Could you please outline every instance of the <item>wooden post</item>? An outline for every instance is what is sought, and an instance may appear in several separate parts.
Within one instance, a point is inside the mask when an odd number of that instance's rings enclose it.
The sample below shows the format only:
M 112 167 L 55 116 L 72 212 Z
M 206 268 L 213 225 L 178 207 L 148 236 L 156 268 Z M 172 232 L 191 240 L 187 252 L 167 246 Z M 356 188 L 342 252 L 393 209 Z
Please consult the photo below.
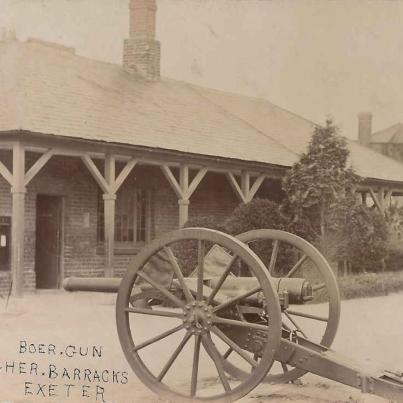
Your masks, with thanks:
M 189 199 L 180 199 L 178 200 L 179 210 L 179 228 L 182 228 L 187 221 L 188 221 L 189 213 L 189 206 L 190 202 Z
M 179 183 L 177 180 L 168 165 L 162 165 L 161 168 L 164 175 L 171 186 L 175 193 L 178 198 L 179 212 L 179 228 L 183 227 L 186 222 L 188 221 L 189 211 L 190 198 L 206 174 L 208 169 L 202 167 L 197 173 L 190 184 L 189 181 L 189 167 L 186 165 L 181 165 L 179 172 Z
M 384 187 L 380 187 L 378 190 L 378 197 L 379 203 L 381 207 L 382 212 L 385 213 L 386 206 L 385 199 L 385 189 Z
M 388 190 L 385 195 L 385 204 L 386 208 L 391 208 L 392 204 L 392 198 L 393 190 Z
M 115 211 L 116 195 L 113 191 L 116 176 L 115 169 L 115 158 L 107 153 L 105 161 L 105 179 L 110 189 L 108 193 L 104 193 L 103 197 L 104 203 L 104 227 L 105 249 L 105 277 L 113 277 L 114 271 L 114 249 L 115 227 Z
M 189 216 L 189 206 L 190 202 L 189 197 L 190 199 L 189 192 L 189 169 L 187 165 L 181 165 L 179 173 L 179 183 L 182 193 L 182 197 L 178 199 L 179 211 L 179 226 L 181 229 L 188 220 Z
M 250 176 L 249 172 L 243 170 L 241 173 L 241 190 L 245 199 L 247 203 L 251 201 L 252 198 L 250 196 Z
M 114 271 L 114 249 L 115 227 L 115 210 L 116 194 L 103 194 L 104 206 L 104 227 L 105 249 L 105 268 L 104 273 L 105 277 L 113 277 Z
M 12 219 L 11 254 L 12 278 L 13 284 L 12 293 L 17 297 L 22 297 L 24 284 L 24 244 L 25 202 L 25 194 L 26 190 L 24 185 L 25 167 L 25 150 L 21 143 L 16 143 L 13 147 L 13 177 L 11 190 L 12 196 Z
M 113 276 L 114 254 L 115 222 L 115 211 L 116 193 L 120 187 L 136 165 L 137 161 L 134 159 L 129 160 L 123 168 L 118 177 L 116 179 L 116 161 L 114 156 L 110 154 L 106 154 L 105 159 L 105 171 L 103 176 L 89 155 L 85 154 L 80 157 L 87 168 L 104 193 L 103 195 L 104 205 L 104 227 L 105 249 L 105 276 L 109 277 Z

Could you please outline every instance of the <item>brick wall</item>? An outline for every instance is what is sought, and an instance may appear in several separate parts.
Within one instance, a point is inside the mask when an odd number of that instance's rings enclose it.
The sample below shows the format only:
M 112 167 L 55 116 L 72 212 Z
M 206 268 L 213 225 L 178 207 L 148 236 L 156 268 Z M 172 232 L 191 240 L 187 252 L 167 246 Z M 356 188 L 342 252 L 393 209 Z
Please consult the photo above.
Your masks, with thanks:
M 138 72 L 148 79 L 154 80 L 160 78 L 160 43 L 155 38 L 156 12 L 156 4 L 155 0 L 130 0 L 130 34 L 129 39 L 124 40 L 123 59 L 123 66 L 126 71 L 131 72 Z
M 239 201 L 235 193 L 231 187 L 227 178 L 223 174 L 211 173 L 207 173 L 202 181 L 192 196 L 190 201 L 189 212 L 189 218 L 195 218 L 207 216 L 211 216 L 216 217 L 219 223 L 223 222 L 231 213 L 239 203 Z
M 27 187 L 25 211 L 25 288 L 32 291 L 35 287 L 35 254 L 36 202 L 38 194 L 57 195 L 63 197 L 64 225 L 63 263 L 65 276 L 103 276 L 104 258 L 103 245 L 97 241 L 97 216 L 99 189 L 89 172 L 78 158 L 57 156 L 52 158 Z M 152 194 L 151 216 L 151 237 L 156 238 L 169 231 L 177 228 L 179 219 L 177 198 L 159 168 L 150 166 L 136 166 L 123 185 L 122 191 L 135 187 L 150 189 Z M 190 217 L 209 215 L 216 216 L 218 221 L 223 221 L 239 203 L 226 178 L 220 174 L 208 173 L 191 198 L 189 212 Z M 4 179 L 0 178 L 0 215 L 11 216 L 12 201 L 9 186 Z M 134 248 L 131 254 L 115 254 L 115 270 L 117 276 L 124 273 L 135 253 Z M 11 272 L 0 272 L 0 294 L 6 294 L 9 288 Z M 27 168 L 33 163 L 37 156 L 27 154 Z M 9 164 L 9 155 L 2 154 L 0 160 Z M 89 216 L 89 227 L 85 225 L 85 215 Z

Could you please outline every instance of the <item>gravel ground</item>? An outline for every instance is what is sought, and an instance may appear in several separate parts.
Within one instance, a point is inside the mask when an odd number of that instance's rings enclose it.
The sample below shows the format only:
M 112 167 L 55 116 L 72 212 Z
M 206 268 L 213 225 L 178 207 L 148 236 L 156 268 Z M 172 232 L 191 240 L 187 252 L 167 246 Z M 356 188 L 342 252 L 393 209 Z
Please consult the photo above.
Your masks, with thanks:
M 10 299 L 7 309 L 5 299 L 0 299 L 0 403 L 42 402 L 63 403 L 99 402 L 118 403 L 159 402 L 157 398 L 142 384 L 130 370 L 121 350 L 116 331 L 113 295 L 88 293 L 46 292 L 28 295 L 21 299 Z M 403 351 L 401 344 L 403 335 L 403 293 L 382 297 L 343 301 L 340 328 L 334 344 L 334 350 L 361 363 L 364 369 L 379 370 L 387 369 L 403 370 Z M 381 403 L 387 400 L 362 394 L 354 389 L 309 374 L 302 378 L 301 384 L 274 385 L 261 385 L 241 401 L 245 402 L 364 402 Z M 151 359 L 160 369 L 175 340 L 168 338 L 158 343 L 150 354 Z M 176 382 L 185 382 L 189 377 L 189 368 L 179 367 L 173 372 Z M 144 335 L 158 323 L 142 318 L 138 327 Z M 217 380 L 210 377 L 200 382 L 207 391 L 217 387 Z M 96 369 L 101 379 L 94 379 Z

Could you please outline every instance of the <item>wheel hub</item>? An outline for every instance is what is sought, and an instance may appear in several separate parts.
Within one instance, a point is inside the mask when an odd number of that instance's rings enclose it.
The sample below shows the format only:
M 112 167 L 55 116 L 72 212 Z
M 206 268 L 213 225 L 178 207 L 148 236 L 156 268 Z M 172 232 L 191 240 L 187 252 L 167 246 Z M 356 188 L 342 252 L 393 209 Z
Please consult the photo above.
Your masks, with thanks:
M 195 301 L 186 305 L 183 310 L 183 323 L 185 324 L 185 328 L 192 332 L 194 334 L 203 334 L 209 332 L 212 326 L 213 308 L 212 306 L 203 301 Z

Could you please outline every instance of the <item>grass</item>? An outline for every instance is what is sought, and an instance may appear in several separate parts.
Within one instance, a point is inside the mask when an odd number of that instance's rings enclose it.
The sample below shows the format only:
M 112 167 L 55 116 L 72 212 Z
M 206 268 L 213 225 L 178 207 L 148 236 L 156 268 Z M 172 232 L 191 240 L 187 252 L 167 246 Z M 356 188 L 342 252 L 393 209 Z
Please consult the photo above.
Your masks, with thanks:
M 368 297 L 381 296 L 396 292 L 403 291 L 403 271 L 395 271 L 397 272 L 368 273 L 343 277 L 338 277 L 338 282 L 342 299 L 350 299 Z

